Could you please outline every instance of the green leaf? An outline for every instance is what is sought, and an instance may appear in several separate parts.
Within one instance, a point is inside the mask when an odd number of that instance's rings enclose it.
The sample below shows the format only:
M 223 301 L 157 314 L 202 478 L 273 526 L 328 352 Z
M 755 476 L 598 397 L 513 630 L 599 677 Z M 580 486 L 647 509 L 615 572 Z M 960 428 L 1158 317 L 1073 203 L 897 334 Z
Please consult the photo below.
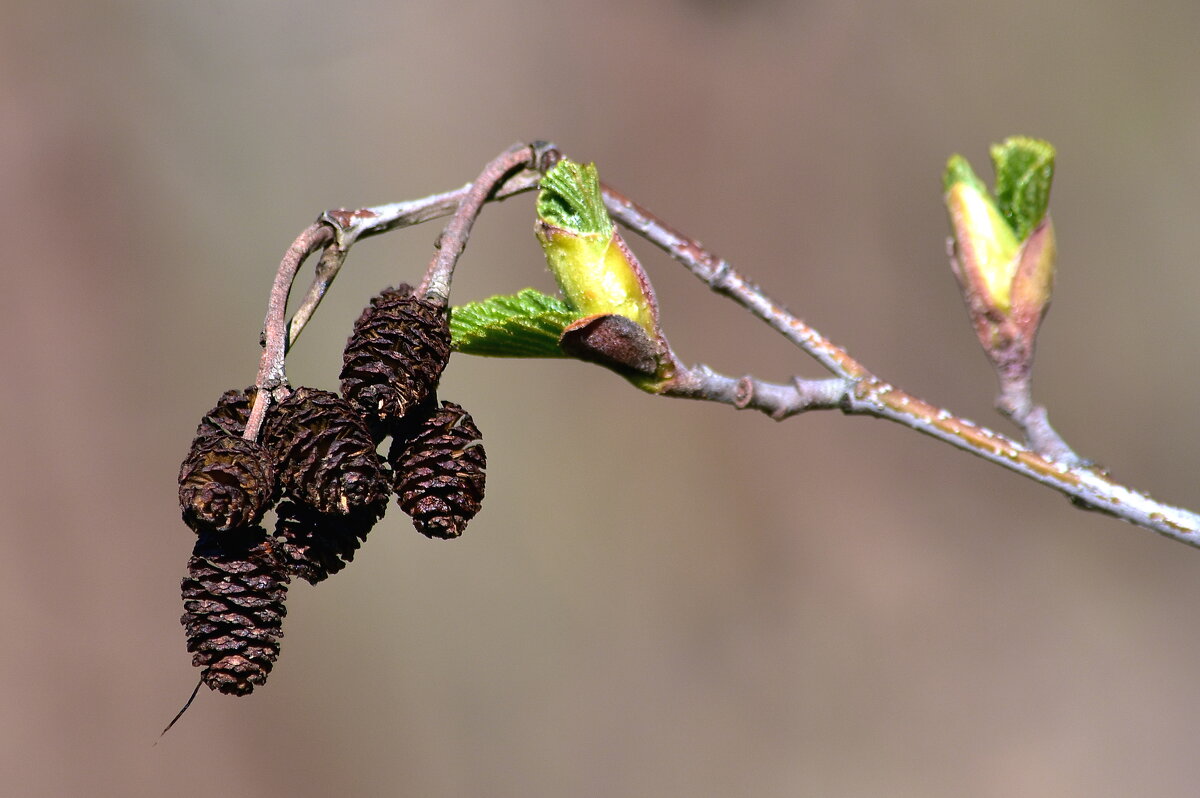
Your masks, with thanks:
M 559 339 L 565 327 L 582 318 L 582 314 L 572 310 L 562 301 L 531 288 L 527 288 L 514 295 L 498 296 L 452 308 L 449 321 L 453 348 L 466 354 L 496 357 L 568 357 L 559 347 Z
M 954 154 L 948 160 L 943 177 L 943 190 L 947 192 L 958 183 L 965 183 L 981 193 L 987 194 L 987 188 L 975 173 L 967 160 L 962 155 Z
M 580 164 L 564 158 L 544 175 L 541 181 L 536 207 L 537 215 L 542 221 L 559 228 L 582 234 L 595 234 L 606 238 L 611 235 L 612 226 L 603 201 L 597 171 L 594 164 Z
M 1055 149 L 1048 141 L 1025 137 L 1015 136 L 992 146 L 990 152 L 996 176 L 995 196 L 999 210 L 1016 234 L 1018 241 L 1024 241 L 1041 222 L 1046 214 L 1055 165 Z

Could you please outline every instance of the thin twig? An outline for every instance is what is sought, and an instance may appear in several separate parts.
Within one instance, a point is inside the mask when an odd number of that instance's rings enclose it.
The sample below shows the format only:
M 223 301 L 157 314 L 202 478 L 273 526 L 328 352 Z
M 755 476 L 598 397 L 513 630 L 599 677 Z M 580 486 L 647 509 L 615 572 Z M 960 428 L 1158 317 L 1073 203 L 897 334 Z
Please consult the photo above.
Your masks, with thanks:
M 607 208 L 615 219 L 661 248 L 688 267 L 690 271 L 716 292 L 732 299 L 777 330 L 837 376 L 847 379 L 856 379 L 870 375 L 869 371 L 813 328 L 764 295 L 760 289 L 735 270 L 728 262 L 705 250 L 701 244 L 670 227 L 650 212 L 607 185 L 603 185 L 602 189 Z
M 832 381 L 794 380 L 791 386 L 763 382 L 746 376 L 737 381 L 700 366 L 677 374 L 678 384 L 667 384 L 663 394 L 718 402 L 759 410 L 779 419 L 810 409 L 840 408 L 848 414 L 867 415 L 896 422 L 1001 466 L 1069 496 L 1077 505 L 1109 514 L 1192 546 L 1200 547 L 1200 514 L 1162 503 L 1113 481 L 1103 470 L 1075 461 L 1054 461 L 1017 442 L 932 405 L 877 378 L 845 352 L 737 273 L 728 263 L 608 186 L 603 189 L 607 207 L 613 217 L 669 254 L 717 292 L 732 299 L 789 339 L 840 378 Z
M 269 297 L 268 308 L 262 335 L 263 350 L 256 380 L 256 396 L 243 435 L 248 440 L 256 440 L 270 400 L 271 392 L 286 385 L 285 360 L 287 345 L 286 307 L 291 288 L 300 266 L 309 255 L 334 238 L 334 230 L 322 222 L 315 222 L 303 231 L 287 250 L 278 268 Z
M 324 212 L 319 219 L 334 228 L 335 242 L 327 247 L 317 267 L 316 275 L 306 294 L 289 323 L 289 347 L 295 342 L 339 272 L 351 247 L 359 239 L 418 224 L 453 214 L 473 186 L 469 183 L 458 189 L 410 201 L 363 208 L 355 210 L 335 209 Z M 540 172 L 527 170 L 509 177 L 487 201 L 497 201 L 536 189 L 540 180 Z
M 326 247 L 315 269 L 315 276 L 302 302 L 288 323 L 288 332 L 285 350 L 290 350 L 324 297 L 325 294 L 340 270 L 348 254 L 348 250 L 335 241 Z
M 1047 409 L 1043 406 L 1034 404 L 1032 397 L 1030 368 L 1026 368 L 1023 373 L 1012 379 L 1000 372 L 1001 387 L 995 404 L 1000 413 L 1009 418 L 1024 433 L 1027 445 L 1048 459 L 1075 467 L 1089 464 L 1073 450 L 1049 423 Z
M 352 245 L 360 239 L 455 213 L 468 200 L 472 201 L 470 219 L 454 234 L 459 243 L 455 260 L 465 246 L 466 238 L 483 202 L 499 200 L 534 189 L 539 185 L 541 169 L 558 157 L 558 151 L 549 143 L 537 142 L 532 145 L 517 145 L 496 159 L 479 179 L 456 190 L 433 195 L 421 199 L 349 211 L 342 209 L 326 211 L 295 240 L 281 260 L 269 298 L 267 315 L 262 334 L 263 351 L 256 381 L 257 392 L 244 434 L 245 439 L 257 439 L 273 391 L 286 390 L 285 355 L 307 324 L 343 265 Z M 292 319 L 285 323 L 287 302 L 299 268 L 307 257 L 322 246 L 326 247 L 317 266 L 314 279 Z M 529 168 L 517 175 L 512 172 L 524 167 Z M 493 167 L 501 169 L 497 174 L 488 171 Z
M 524 144 L 514 145 L 487 164 L 476 180 L 472 183 L 438 241 L 438 250 L 415 293 L 444 308 L 448 301 L 453 271 L 465 247 L 474 223 L 486 201 L 510 174 L 518 170 L 535 166 L 548 153 L 556 153 L 552 145 L 540 142 L 532 145 Z
M 778 421 L 809 410 L 838 408 L 843 405 L 852 382 L 841 378 L 829 378 L 821 380 L 807 380 L 797 377 L 789 384 L 771 383 L 748 375 L 738 378 L 723 375 L 700 363 L 690 368 L 677 367 L 668 385 L 660 391 L 661 395 L 717 402 L 741 409 L 750 409 L 762 412 Z

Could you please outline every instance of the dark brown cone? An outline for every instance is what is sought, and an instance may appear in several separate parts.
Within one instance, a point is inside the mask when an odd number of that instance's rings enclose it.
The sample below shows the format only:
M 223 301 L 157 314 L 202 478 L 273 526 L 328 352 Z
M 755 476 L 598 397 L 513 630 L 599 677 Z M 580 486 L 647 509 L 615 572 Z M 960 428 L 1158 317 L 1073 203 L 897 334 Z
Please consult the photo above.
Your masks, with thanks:
M 486 454 L 480 442 L 481 434 L 468 413 L 455 403 L 443 402 L 441 408 L 432 412 L 405 444 L 398 438 L 392 445 L 388 458 L 395 476 L 395 490 L 401 507 L 412 518 L 416 529 L 427 536 L 448 539 L 458 537 L 479 510 L 485 489 Z
M 197 436 L 210 435 L 217 431 L 223 431 L 230 435 L 240 437 L 245 429 L 256 394 L 256 388 L 252 385 L 244 390 L 230 390 L 225 392 L 218 401 L 217 405 L 204 416 L 197 429 Z
M 376 444 L 364 422 L 345 400 L 333 393 L 317 389 L 299 388 L 277 406 L 275 413 L 268 419 L 263 438 L 265 444 L 272 452 L 279 471 L 279 482 L 285 494 L 297 502 L 321 513 L 346 515 L 383 500 L 388 493 L 390 477 L 376 452 Z
M 374 427 L 397 420 L 428 398 L 435 390 L 451 351 L 451 339 L 447 318 L 443 308 L 414 296 L 409 286 L 403 284 L 395 288 L 389 288 L 373 299 L 357 320 L 343 354 L 343 368 L 340 375 L 342 393 Z
M 353 558 L 361 543 L 384 512 L 387 502 L 385 498 L 379 502 L 357 510 L 348 515 L 322 513 L 291 502 L 284 502 L 277 507 L 276 542 L 283 563 L 291 574 L 314 585 L 343 569 Z
M 184 521 L 197 533 L 210 529 L 223 532 L 236 528 L 256 524 L 274 501 L 276 489 L 276 475 L 273 462 L 261 445 L 240 438 L 249 410 L 249 401 L 243 392 L 230 391 L 226 393 L 216 407 L 201 421 L 189 452 L 181 465 L 179 476 L 179 498 Z
M 198 542 L 188 564 L 188 576 L 180 583 L 185 611 L 181 619 L 187 638 L 187 650 L 193 653 L 193 665 L 204 668 L 200 679 L 211 689 L 234 695 L 245 695 L 264 682 L 278 656 L 282 622 L 286 612 L 284 605 L 289 577 L 276 556 L 263 528 L 255 527 L 220 536 L 205 535 Z

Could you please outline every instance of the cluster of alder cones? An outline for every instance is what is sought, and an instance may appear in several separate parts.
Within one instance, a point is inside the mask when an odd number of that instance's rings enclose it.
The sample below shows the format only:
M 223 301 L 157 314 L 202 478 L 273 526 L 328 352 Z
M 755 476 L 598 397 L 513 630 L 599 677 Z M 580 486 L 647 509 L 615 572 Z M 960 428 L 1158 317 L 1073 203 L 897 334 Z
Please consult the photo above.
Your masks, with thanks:
M 264 682 L 278 655 L 287 586 L 293 575 L 315 584 L 342 569 L 383 514 L 393 493 L 418 530 L 429 537 L 456 538 L 479 509 L 484 492 L 486 458 L 475 422 L 458 404 L 437 401 L 435 390 L 452 348 L 445 310 L 414 295 L 410 286 L 402 285 L 376 296 L 358 319 L 344 352 L 340 394 L 300 387 L 269 408 L 257 441 L 244 438 L 256 390 L 228 391 L 202 420 L 179 475 L 179 496 L 184 520 L 199 536 L 182 587 L 187 645 L 206 685 L 227 694 L 245 695 Z M 263 526 L 264 514 L 274 507 L 276 518 L 273 534 Z M 386 458 L 376 453 L 390 436 Z

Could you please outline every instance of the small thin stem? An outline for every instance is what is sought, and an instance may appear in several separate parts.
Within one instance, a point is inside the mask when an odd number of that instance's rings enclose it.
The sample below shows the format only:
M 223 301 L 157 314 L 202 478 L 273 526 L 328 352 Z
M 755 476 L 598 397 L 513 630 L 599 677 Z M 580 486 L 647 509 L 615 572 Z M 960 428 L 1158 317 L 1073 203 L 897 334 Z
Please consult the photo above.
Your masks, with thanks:
M 1044 405 L 1031 405 L 1027 413 L 1015 420 L 1026 435 L 1026 441 L 1031 448 L 1051 460 L 1068 464 L 1073 467 L 1090 465 L 1090 463 L 1076 453 L 1050 424 L 1048 420 L 1048 412 Z
M 757 410 L 778 421 L 809 410 L 838 408 L 844 403 L 852 383 L 842 378 L 829 378 L 821 380 L 806 380 L 795 376 L 790 384 L 771 383 L 748 375 L 736 379 L 716 372 L 703 363 L 689 368 L 677 366 L 673 377 L 659 393 L 666 396 L 712 401 L 743 409 Z
M 315 269 L 315 276 L 302 302 L 288 323 L 288 332 L 285 349 L 290 350 L 322 300 L 325 294 L 343 265 L 349 251 L 335 242 L 326 247 Z
M 1030 448 L 1051 460 L 1074 466 L 1087 465 L 1086 461 L 1077 454 L 1073 450 L 1049 423 L 1047 409 L 1043 406 L 1034 404 L 1032 397 L 1030 369 L 1026 368 L 1017 377 L 1007 377 L 1000 371 L 1001 388 L 995 404 L 999 412 L 1007 417 L 1021 429 Z
M 288 249 L 280 263 L 269 298 L 267 315 L 262 334 L 263 351 L 256 381 L 257 392 L 243 436 L 251 440 L 257 439 L 272 393 L 286 389 L 285 361 L 287 352 L 308 323 L 345 261 L 351 246 L 360 239 L 455 213 L 469 199 L 473 204 L 468 219 L 460 221 L 453 238 L 459 245 L 455 261 L 465 245 L 471 226 L 483 202 L 499 200 L 537 188 L 546 163 L 558 157 L 557 150 L 545 141 L 515 146 L 495 160 L 479 179 L 458 189 L 415 200 L 353 210 L 337 209 L 324 212 L 318 220 L 303 231 Z M 285 323 L 288 299 L 300 266 L 308 256 L 324 245 L 325 250 L 317 266 L 314 279 L 292 319 Z M 497 175 L 488 170 L 493 167 L 501 169 Z M 486 191 L 480 187 L 486 176 Z M 512 166 L 503 169 L 503 164 L 511 161 Z
M 443 307 L 447 304 L 453 271 L 465 247 L 474 223 L 486 201 L 514 171 L 536 166 L 546 153 L 556 152 L 551 145 L 543 143 L 514 145 L 487 164 L 476 180 L 472 183 L 438 241 L 438 249 L 415 293 Z
M 248 441 L 257 439 L 270 398 L 270 393 L 286 385 L 285 359 L 287 346 L 286 308 L 291 288 L 300 266 L 309 255 L 333 239 L 335 231 L 323 222 L 315 222 L 303 231 L 287 250 L 278 268 L 269 297 L 262 337 L 263 350 L 256 380 L 256 396 L 243 435 Z
M 472 184 L 467 184 L 459 189 L 432 195 L 416 200 L 362 208 L 355 210 L 335 209 L 324 212 L 319 219 L 334 228 L 335 242 L 327 247 L 318 266 L 316 275 L 306 294 L 289 323 L 289 347 L 294 343 L 310 319 L 343 265 L 351 246 L 360 239 L 421 223 L 453 214 L 471 189 Z M 526 170 L 510 177 L 486 200 L 497 201 L 536 189 L 540 180 L 539 172 Z

